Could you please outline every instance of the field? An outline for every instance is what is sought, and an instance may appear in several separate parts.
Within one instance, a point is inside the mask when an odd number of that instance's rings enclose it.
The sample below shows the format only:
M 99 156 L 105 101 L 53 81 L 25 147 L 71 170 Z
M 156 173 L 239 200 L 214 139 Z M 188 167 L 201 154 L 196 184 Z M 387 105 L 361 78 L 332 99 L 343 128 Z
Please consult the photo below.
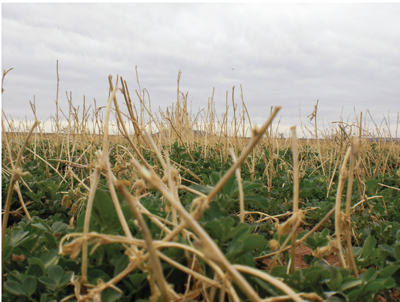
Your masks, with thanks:
M 208 108 L 195 114 L 189 112 L 187 97 L 177 87 L 177 101 L 166 111 L 152 112 L 144 90 L 139 87 L 133 100 L 122 77 L 114 83 L 110 77 L 110 97 L 105 108 L 83 108 L 82 112 L 69 101 L 69 113 L 62 122 L 57 101 L 49 135 L 40 123 L 16 125 L 4 115 L 2 120 L 3 292 L 3 301 L 269 301 L 399 301 L 400 295 L 400 148 L 398 137 L 384 124 L 367 130 L 362 115 L 353 123 L 343 121 L 332 124 L 332 128 L 322 129 L 316 124 L 317 106 L 309 118 L 313 125 L 301 127 L 310 139 L 297 139 L 300 129 L 292 128 L 290 138 L 283 138 L 273 121 L 280 108 L 274 107 L 262 126 L 252 126 L 242 98 L 240 111 L 232 99 L 233 117 L 229 118 L 228 109 L 218 118 L 211 97 Z M 111 122 L 118 133 L 110 133 Z

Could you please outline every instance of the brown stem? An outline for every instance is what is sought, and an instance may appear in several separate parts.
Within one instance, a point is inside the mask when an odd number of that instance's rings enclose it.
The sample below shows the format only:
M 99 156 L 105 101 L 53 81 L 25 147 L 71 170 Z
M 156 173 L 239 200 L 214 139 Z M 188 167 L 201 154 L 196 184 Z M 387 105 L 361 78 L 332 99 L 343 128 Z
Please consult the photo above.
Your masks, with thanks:
M 12 196 L 14 189 L 15 184 L 22 174 L 21 170 L 19 168 L 22 159 L 22 155 L 31 135 L 36 127 L 41 122 L 35 121 L 35 122 L 27 136 L 18 154 L 16 162 L 13 168 L 10 182 L 8 190 L 5 204 L 4 208 L 4 212 L 2 224 L 2 251 L 4 251 L 4 245 L 8 219 L 11 202 Z M 3 271 L 4 273 L 4 265 L 2 268 L 2 277 L 4 276 Z M 2 252 L 2 263 L 4 263 L 3 254 Z M 4 279 L 1 280 L 4 282 Z
M 136 205 L 137 201 L 130 195 L 122 181 L 115 181 L 114 183 L 117 189 L 122 195 L 127 202 L 141 229 L 143 237 L 146 243 L 149 254 L 151 267 L 152 267 L 154 275 L 161 292 L 162 300 L 165 302 L 171 301 L 168 286 L 166 283 L 160 261 L 157 255 L 157 252 L 154 246 L 152 237 L 148 228 Z

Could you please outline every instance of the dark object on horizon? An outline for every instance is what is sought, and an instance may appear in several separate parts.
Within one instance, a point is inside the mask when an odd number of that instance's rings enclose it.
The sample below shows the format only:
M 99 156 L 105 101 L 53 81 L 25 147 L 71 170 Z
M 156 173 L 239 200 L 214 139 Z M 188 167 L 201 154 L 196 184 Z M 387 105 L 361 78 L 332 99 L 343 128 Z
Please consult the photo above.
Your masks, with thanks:
M 372 142 L 380 142 L 378 141 L 385 142 L 400 142 L 400 138 L 396 138 L 384 137 L 376 137 L 374 138 L 369 138 L 369 141 Z
M 197 130 L 193 130 L 193 133 L 196 135 L 200 135 L 202 137 L 206 135 L 206 132 L 204 131 Z M 159 136 L 160 134 L 160 132 L 155 132 L 157 133 L 154 133 L 151 135 L 155 136 Z M 167 136 L 167 133 L 164 129 L 164 135 Z

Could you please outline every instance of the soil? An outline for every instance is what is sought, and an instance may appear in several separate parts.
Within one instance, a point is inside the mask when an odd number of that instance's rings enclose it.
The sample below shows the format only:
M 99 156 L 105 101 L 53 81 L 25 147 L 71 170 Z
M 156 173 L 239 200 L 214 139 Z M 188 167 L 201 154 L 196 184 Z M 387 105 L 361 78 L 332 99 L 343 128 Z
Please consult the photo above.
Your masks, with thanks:
M 305 245 L 304 243 L 303 243 L 296 247 L 295 268 L 298 269 L 307 268 L 308 264 L 304 261 L 303 256 L 306 255 L 312 255 L 313 250 Z M 339 261 L 339 257 L 335 254 L 331 254 L 323 257 L 323 260 L 330 265 L 334 266 L 338 265 Z M 270 264 L 272 260 L 272 258 L 268 258 L 263 260 L 263 262 L 268 270 L 270 269 Z M 305 230 L 301 227 L 297 229 L 297 234 Z M 284 261 L 282 255 L 280 258 L 281 262 L 287 265 Z
M 301 243 L 296 249 L 296 260 L 295 264 L 296 270 L 309 267 L 303 259 L 303 255 L 311 255 L 313 250 L 305 245 Z M 322 258 L 330 265 L 335 266 L 339 264 L 339 257 L 335 254 L 331 254 Z M 394 301 L 400 301 L 400 291 L 394 290 L 389 290 L 390 297 Z M 263 260 L 263 263 L 267 266 L 264 268 L 268 270 L 271 268 L 270 265 L 272 261 L 272 257 Z M 376 301 L 381 302 L 388 302 L 382 295 L 378 295 Z M 280 258 L 281 262 L 287 265 L 284 261 L 282 255 Z
M 400 301 L 400 292 L 396 290 L 389 290 L 389 292 L 390 296 L 393 301 Z M 377 301 L 382 302 L 387 302 L 387 301 L 383 296 L 379 295 L 378 297 L 377 295 Z
M 313 250 L 302 243 L 302 244 L 296 247 L 296 252 L 295 265 L 296 269 L 307 268 L 308 264 L 304 261 L 303 256 L 306 255 L 311 255 Z M 339 263 L 339 259 L 337 255 L 333 254 L 326 256 L 322 258 L 329 264 L 333 266 L 337 265 Z M 270 264 L 272 260 L 272 258 L 268 258 L 263 261 L 263 262 L 267 267 L 267 269 L 270 269 Z M 282 255 L 280 260 L 284 263 Z

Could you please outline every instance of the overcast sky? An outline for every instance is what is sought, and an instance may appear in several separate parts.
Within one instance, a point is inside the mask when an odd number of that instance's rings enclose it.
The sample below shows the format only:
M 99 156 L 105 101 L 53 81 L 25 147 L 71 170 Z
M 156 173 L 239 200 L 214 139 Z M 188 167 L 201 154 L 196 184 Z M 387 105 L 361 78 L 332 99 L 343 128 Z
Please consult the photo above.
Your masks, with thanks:
M 59 100 L 64 113 L 68 111 L 66 92 L 72 91 L 72 101 L 77 106 L 82 104 L 84 95 L 88 106 L 95 98 L 99 106 L 105 105 L 108 97 L 108 74 L 124 76 L 132 95 L 137 88 L 135 70 L 137 65 L 141 86 L 149 91 L 153 110 L 159 107 L 165 108 L 176 101 L 176 86 L 178 71 L 182 70 L 181 89 L 192 103 L 193 111 L 206 107 L 215 86 L 214 100 L 219 117 L 225 112 L 226 91 L 228 91 L 231 111 L 232 87 L 235 86 L 235 101 L 240 102 L 240 84 L 243 88 L 244 99 L 253 123 L 261 124 L 267 119 L 271 106 L 280 105 L 281 124 L 285 126 L 299 125 L 299 109 L 304 122 L 319 99 L 319 121 L 330 122 L 339 120 L 342 113 L 345 120 L 350 116 L 350 121 L 354 120 L 354 110 L 365 113 L 368 108 L 377 123 L 390 112 L 391 123 L 395 124 L 400 105 L 400 4 L 245 4 L 48 4 L 2 4 L 2 69 L 15 68 L 5 77 L 2 107 L 6 114 L 16 119 L 33 117 L 29 102 L 35 95 L 38 118 L 44 120 L 55 114 L 56 83 L 56 61 L 59 60 L 60 91 Z M 123 97 L 118 95 L 119 102 L 123 107 Z

